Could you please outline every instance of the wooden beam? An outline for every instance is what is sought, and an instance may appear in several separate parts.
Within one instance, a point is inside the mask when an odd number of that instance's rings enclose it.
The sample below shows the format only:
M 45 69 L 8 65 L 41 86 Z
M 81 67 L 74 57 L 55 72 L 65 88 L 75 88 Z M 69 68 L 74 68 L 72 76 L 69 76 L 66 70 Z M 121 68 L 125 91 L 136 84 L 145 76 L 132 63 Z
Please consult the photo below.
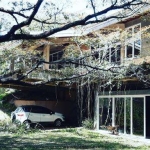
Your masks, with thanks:
M 50 50 L 50 44 L 46 44 L 48 45 L 45 45 L 43 52 L 44 52 L 43 56 L 44 60 L 49 62 L 49 58 Z M 49 64 L 44 64 L 44 68 L 42 69 L 46 70 L 49 70 Z

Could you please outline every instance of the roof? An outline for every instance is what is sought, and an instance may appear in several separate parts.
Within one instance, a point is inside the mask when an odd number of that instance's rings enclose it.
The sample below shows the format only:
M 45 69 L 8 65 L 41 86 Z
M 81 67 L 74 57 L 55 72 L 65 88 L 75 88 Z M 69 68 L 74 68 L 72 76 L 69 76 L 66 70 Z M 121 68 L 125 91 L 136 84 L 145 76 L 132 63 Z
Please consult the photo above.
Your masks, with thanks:
M 144 13 L 145 13 L 150 10 L 150 5 L 146 5 L 148 6 L 143 7 L 140 9 L 137 10 L 139 11 L 132 10 L 136 12 L 137 13 L 131 12 L 134 13 L 130 16 L 126 17 L 122 19 L 115 19 L 117 18 L 110 19 L 106 21 L 100 23 L 94 24 L 87 28 L 85 28 L 84 33 L 85 35 L 92 32 L 99 30 L 114 24 L 124 22 L 130 19 L 134 19 L 136 17 L 140 16 Z M 120 13 L 124 13 L 123 10 L 120 10 L 110 15 L 116 16 L 120 14 Z
M 83 27 L 82 30 L 82 32 L 80 29 L 76 30 L 74 29 L 70 29 L 62 31 L 59 32 L 48 37 L 68 37 L 79 36 L 86 35 L 92 32 L 102 29 L 111 25 L 115 25 L 113 24 L 124 22 L 130 19 L 132 19 L 143 14 L 144 13 L 145 13 L 150 10 L 150 5 L 148 5 L 144 7 L 141 7 L 140 11 L 139 8 L 137 12 L 136 10 L 136 13 L 132 12 L 134 13 L 130 16 L 126 17 L 122 19 L 113 18 L 106 21 L 100 23 L 90 24 L 88 25 Z M 114 13 L 113 13 L 110 15 L 116 16 L 121 13 L 122 13 L 123 10 L 120 10 Z M 107 15 L 108 17 L 110 14 L 110 13 Z

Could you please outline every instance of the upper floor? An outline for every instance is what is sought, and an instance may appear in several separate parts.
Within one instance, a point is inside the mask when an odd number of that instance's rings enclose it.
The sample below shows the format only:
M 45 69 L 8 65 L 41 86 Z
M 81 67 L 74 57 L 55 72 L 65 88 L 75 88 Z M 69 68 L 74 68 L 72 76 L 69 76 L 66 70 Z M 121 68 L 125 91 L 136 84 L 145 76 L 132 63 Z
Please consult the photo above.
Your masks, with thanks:
M 144 61 L 149 61 L 148 59 L 150 55 L 149 29 L 150 25 L 150 21 L 148 18 L 148 14 L 147 14 L 143 17 L 139 16 L 132 18 L 126 19 L 128 20 L 118 21 L 117 23 L 106 26 L 105 27 L 98 30 L 99 31 L 101 31 L 101 34 L 105 34 L 105 41 L 104 43 L 101 39 L 102 44 L 97 43 L 97 47 L 92 46 L 92 44 L 87 46 L 86 44 L 81 46 L 80 44 L 80 47 L 82 51 L 88 51 L 88 53 L 95 53 L 95 58 L 100 60 L 104 59 L 111 64 L 115 64 L 118 65 L 122 64 L 126 65 L 132 63 L 141 63 Z M 65 49 L 69 44 L 73 44 L 73 41 L 70 40 L 70 37 L 66 38 L 58 38 L 59 42 L 59 43 L 54 44 L 47 46 L 47 47 L 44 51 L 44 59 L 51 62 L 56 61 L 61 59 L 65 51 Z M 50 65 L 45 67 L 47 69 L 51 69 L 55 68 L 60 69 L 62 66 L 59 64 L 54 67 L 54 63 Z M 88 37 L 89 35 L 91 39 L 91 33 L 90 33 L 86 36 Z M 110 36 L 112 37 L 112 41 L 110 41 Z M 116 33 L 118 37 L 117 39 L 116 37 Z M 96 33 L 98 31 L 93 31 Z M 74 42 L 75 46 L 79 46 L 75 44 Z M 96 38 L 100 38 L 101 37 L 96 37 Z M 113 36 L 114 33 L 114 38 Z
M 76 54 L 81 53 L 79 54 L 85 53 L 88 55 L 92 55 L 92 59 L 88 59 L 88 64 L 90 61 L 97 60 L 102 66 L 105 62 L 105 65 L 123 65 L 127 66 L 131 63 L 138 64 L 145 62 L 150 63 L 150 50 L 149 29 L 150 27 L 149 12 L 139 14 L 131 17 L 125 18 L 122 20 L 110 20 L 102 23 L 94 24 L 87 26 L 82 34 L 81 33 L 75 34 L 75 31 L 69 32 L 69 34 L 63 34 L 68 32 L 68 30 L 59 33 L 53 37 L 49 37 L 43 42 L 37 42 L 28 48 L 28 50 L 34 50 L 39 52 L 40 56 L 42 56 L 45 61 L 50 62 L 50 64 L 44 64 L 40 66 L 40 69 L 47 70 L 59 70 L 66 67 L 73 67 L 75 68 L 81 65 L 80 69 L 84 72 L 84 68 L 82 68 L 82 60 L 76 59 L 77 63 L 68 63 L 70 62 L 63 63 L 58 61 L 67 58 L 73 58 Z M 87 39 L 87 43 L 83 42 L 79 43 L 75 37 L 82 39 Z M 34 59 L 28 59 L 23 63 L 26 64 L 30 61 L 34 62 L 37 60 L 33 58 Z M 37 78 L 37 74 L 33 73 L 29 76 L 32 78 Z M 10 63 L 10 70 L 14 70 L 14 63 Z M 43 78 L 43 74 L 38 73 L 38 78 Z M 47 73 L 46 78 L 49 78 L 49 75 Z M 67 49 L 68 50 L 68 55 L 66 58 Z M 29 65 L 24 65 L 25 69 Z M 27 48 L 22 46 L 23 50 Z M 77 52 L 75 55 L 73 51 Z M 96 39 L 95 42 L 93 39 Z M 94 41 L 94 45 L 92 42 Z M 69 51 L 71 49 L 72 51 Z M 73 47 L 70 46 L 75 46 Z

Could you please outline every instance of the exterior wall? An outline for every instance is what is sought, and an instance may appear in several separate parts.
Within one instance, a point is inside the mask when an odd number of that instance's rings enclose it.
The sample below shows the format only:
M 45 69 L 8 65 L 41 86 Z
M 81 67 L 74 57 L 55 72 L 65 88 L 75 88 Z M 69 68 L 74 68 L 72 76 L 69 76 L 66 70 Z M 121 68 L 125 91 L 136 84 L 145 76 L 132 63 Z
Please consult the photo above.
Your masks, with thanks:
M 112 29 L 115 28 L 113 29 L 119 28 L 123 30 L 125 29 L 125 24 L 123 23 L 116 23 L 118 24 L 111 25 L 105 28 L 108 29 L 106 28 L 111 29 Z

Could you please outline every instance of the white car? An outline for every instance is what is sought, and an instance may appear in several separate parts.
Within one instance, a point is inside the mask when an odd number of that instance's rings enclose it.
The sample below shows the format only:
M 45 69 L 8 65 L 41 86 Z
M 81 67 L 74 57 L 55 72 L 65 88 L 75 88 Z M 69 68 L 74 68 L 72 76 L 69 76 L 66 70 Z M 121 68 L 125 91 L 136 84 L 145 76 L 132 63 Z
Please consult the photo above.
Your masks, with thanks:
M 60 127 L 65 120 L 64 121 L 64 117 L 63 114 L 55 112 L 47 108 L 41 106 L 31 105 L 23 105 L 25 106 L 20 106 L 16 108 L 16 110 L 11 113 L 11 118 L 12 122 L 17 121 L 21 123 L 21 124 L 25 124 L 26 128 L 30 128 L 31 123 L 35 124 L 36 123 L 41 123 L 39 124 L 48 123 L 53 123 L 56 127 Z

